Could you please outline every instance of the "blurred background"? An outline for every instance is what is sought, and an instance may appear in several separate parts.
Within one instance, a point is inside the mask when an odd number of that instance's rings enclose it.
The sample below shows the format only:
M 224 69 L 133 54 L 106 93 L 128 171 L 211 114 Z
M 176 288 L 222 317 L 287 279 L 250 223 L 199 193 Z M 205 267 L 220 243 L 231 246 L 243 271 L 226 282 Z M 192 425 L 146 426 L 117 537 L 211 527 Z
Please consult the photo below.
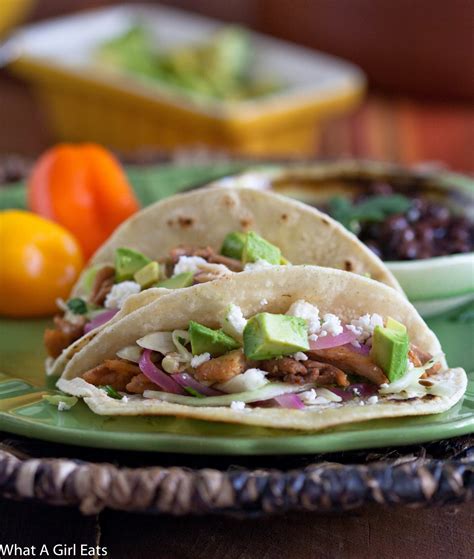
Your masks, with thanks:
M 281 155 L 292 143 L 291 156 L 312 155 L 324 157 L 347 156 L 367 157 L 411 164 L 423 161 L 441 161 L 453 169 L 466 172 L 474 171 L 472 152 L 474 129 L 474 54 L 473 35 L 474 5 L 471 0 L 391 1 L 350 0 L 246 0 L 176 0 L 159 2 L 164 5 L 201 14 L 228 23 L 239 24 L 262 33 L 334 55 L 358 66 L 367 77 L 368 91 L 362 98 L 360 82 L 350 96 L 336 107 L 326 106 L 305 114 L 306 121 L 317 120 L 317 127 L 296 130 L 304 116 L 296 112 L 286 115 L 285 128 L 294 126 L 293 136 L 283 138 L 279 149 L 270 146 L 255 139 L 267 124 L 263 117 L 251 126 L 245 118 L 238 126 L 234 121 L 225 130 L 211 131 L 215 123 L 208 120 L 194 121 L 200 133 L 189 143 L 193 145 L 210 144 L 213 149 L 240 151 L 256 155 Z M 65 111 L 67 101 L 58 99 L 67 88 L 66 81 L 54 84 L 54 76 L 46 83 L 45 72 L 14 65 L 0 70 L 0 153 L 14 153 L 35 156 L 59 139 L 85 139 L 68 136 L 68 127 L 58 123 L 58 111 Z M 0 29 L 4 39 L 15 32 L 14 23 L 25 25 L 76 12 L 121 4 L 112 0 L 2 0 L 0 10 Z M 157 143 L 155 135 L 144 133 L 129 143 L 120 141 L 114 148 L 143 148 Z M 136 113 L 149 111 L 151 120 L 170 114 L 166 107 L 161 106 L 159 116 L 151 114 L 158 108 L 145 103 L 136 104 Z M 164 149 L 187 143 L 185 137 L 164 140 Z M 80 91 L 85 103 L 90 96 L 105 96 L 104 90 L 95 87 L 87 95 Z M 110 136 L 90 138 L 110 145 L 123 130 Z M 175 126 L 182 116 L 180 112 L 173 117 Z M 283 88 L 286 76 L 278 76 Z

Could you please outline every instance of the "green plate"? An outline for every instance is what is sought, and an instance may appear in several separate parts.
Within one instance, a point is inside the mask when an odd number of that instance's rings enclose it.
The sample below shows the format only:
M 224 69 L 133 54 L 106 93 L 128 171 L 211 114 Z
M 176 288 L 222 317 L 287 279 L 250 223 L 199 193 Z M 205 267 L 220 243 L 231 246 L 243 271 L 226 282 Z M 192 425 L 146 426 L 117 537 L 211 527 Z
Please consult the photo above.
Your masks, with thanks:
M 181 453 L 241 455 L 314 453 L 419 443 L 474 432 L 474 374 L 465 398 L 449 411 L 443 414 L 414 418 L 372 421 L 328 430 L 315 434 L 169 418 L 142 417 L 130 418 L 96 416 L 81 402 L 67 412 L 58 412 L 56 408 L 42 400 L 42 394 L 51 393 L 52 386 L 46 386 L 43 363 L 45 357 L 42 345 L 42 333 L 48 321 L 28 321 L 0 320 L 0 430 L 55 442 L 94 447 Z M 212 163 L 212 164 L 150 166 L 146 168 L 128 167 L 127 173 L 141 202 L 145 205 L 181 190 L 245 168 L 246 164 L 237 162 Z M 473 323 L 474 307 L 429 320 L 429 324 L 439 337 L 452 366 L 461 366 L 470 371 L 474 370 Z M 23 182 L 0 190 L 0 209 L 25 207 L 26 194 Z
M 42 333 L 47 324 L 46 320 L 0 320 L 0 430 L 50 441 L 85 446 L 117 449 L 182 453 L 239 455 L 315 453 L 420 443 L 474 432 L 474 374 L 470 375 L 471 379 L 468 391 L 462 402 L 444 414 L 412 418 L 363 422 L 324 431 L 317 434 L 171 418 L 144 417 L 128 418 L 97 416 L 81 401 L 68 412 L 60 412 L 41 398 L 43 394 L 50 393 L 43 372 L 44 352 L 42 346 Z M 474 350 L 472 346 L 472 315 L 473 307 L 461 313 L 446 315 L 431 320 L 430 325 L 438 334 L 451 364 L 471 371 L 474 367 Z

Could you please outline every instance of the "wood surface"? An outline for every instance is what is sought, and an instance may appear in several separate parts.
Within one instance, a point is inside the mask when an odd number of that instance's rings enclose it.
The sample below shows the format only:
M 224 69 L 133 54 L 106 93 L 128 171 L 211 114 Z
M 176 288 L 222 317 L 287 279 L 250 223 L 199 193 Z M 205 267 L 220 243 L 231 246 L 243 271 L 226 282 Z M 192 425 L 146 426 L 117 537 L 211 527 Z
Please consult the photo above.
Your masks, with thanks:
M 472 559 L 473 544 L 474 506 L 468 505 L 438 509 L 384 509 L 374 506 L 341 515 L 320 516 L 308 513 L 302 514 L 293 513 L 275 517 L 244 519 L 229 517 L 202 517 L 192 518 L 144 516 L 108 511 L 92 517 L 82 517 L 77 511 L 65 508 L 52 508 L 37 504 L 0 501 L 0 542 L 26 545 L 83 544 L 106 547 L 109 559 L 253 559 L 291 559 L 298 558 L 331 559 L 335 558 L 354 559 Z

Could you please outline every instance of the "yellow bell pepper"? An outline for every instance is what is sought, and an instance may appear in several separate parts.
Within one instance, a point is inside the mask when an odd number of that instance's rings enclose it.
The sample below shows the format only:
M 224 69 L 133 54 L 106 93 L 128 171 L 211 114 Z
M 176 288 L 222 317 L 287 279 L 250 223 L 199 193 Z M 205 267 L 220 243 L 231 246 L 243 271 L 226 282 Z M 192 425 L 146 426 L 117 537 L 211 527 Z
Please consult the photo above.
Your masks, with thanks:
M 84 264 L 81 249 L 75 238 L 61 226 L 48 220 L 29 212 L 17 210 L 0 211 L 0 314 L 12 317 L 34 317 L 52 314 L 57 310 L 56 299 L 67 297 Z

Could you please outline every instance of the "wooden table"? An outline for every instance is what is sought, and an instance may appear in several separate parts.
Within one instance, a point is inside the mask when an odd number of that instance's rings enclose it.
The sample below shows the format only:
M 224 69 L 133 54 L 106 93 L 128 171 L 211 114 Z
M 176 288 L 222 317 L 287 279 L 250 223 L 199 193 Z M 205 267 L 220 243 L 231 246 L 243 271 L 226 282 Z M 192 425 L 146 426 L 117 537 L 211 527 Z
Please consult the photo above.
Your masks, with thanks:
M 222 559 L 274 559 L 314 558 L 321 559 L 345 558 L 436 559 L 468 559 L 472 558 L 473 540 L 474 507 L 468 505 L 438 509 L 383 509 L 373 506 L 352 513 L 324 516 L 307 513 L 301 514 L 293 513 L 275 517 L 248 519 L 217 517 L 178 518 L 172 517 L 143 516 L 111 511 L 107 511 L 97 516 L 83 517 L 76 510 L 48 507 L 41 505 L 0 501 L 0 543 L 17 543 L 40 546 L 45 543 L 49 548 L 58 543 L 107 547 L 108 558 L 119 559 Z
M 0 543 L 13 543 L 29 545 L 80 544 L 105 546 L 112 559 L 169 558 L 282 558 L 400 558 L 460 559 L 472 557 L 474 512 L 472 505 L 439 509 L 384 509 L 374 506 L 341 515 L 291 514 L 269 518 L 244 519 L 217 517 L 183 518 L 141 516 L 110 511 L 91 517 L 84 517 L 76 510 L 48 507 L 39 504 L 19 503 L 0 500 Z M 424 160 L 444 161 L 454 169 L 472 172 L 474 168 L 472 157 L 474 118 L 472 107 L 417 103 L 407 100 L 372 96 L 354 115 L 329 123 L 323 135 L 321 155 L 328 156 L 350 155 L 386 159 L 410 164 Z M 0 153 L 14 152 L 36 155 L 54 141 L 31 91 L 21 82 L 7 76 L 3 70 L 0 74 Z

